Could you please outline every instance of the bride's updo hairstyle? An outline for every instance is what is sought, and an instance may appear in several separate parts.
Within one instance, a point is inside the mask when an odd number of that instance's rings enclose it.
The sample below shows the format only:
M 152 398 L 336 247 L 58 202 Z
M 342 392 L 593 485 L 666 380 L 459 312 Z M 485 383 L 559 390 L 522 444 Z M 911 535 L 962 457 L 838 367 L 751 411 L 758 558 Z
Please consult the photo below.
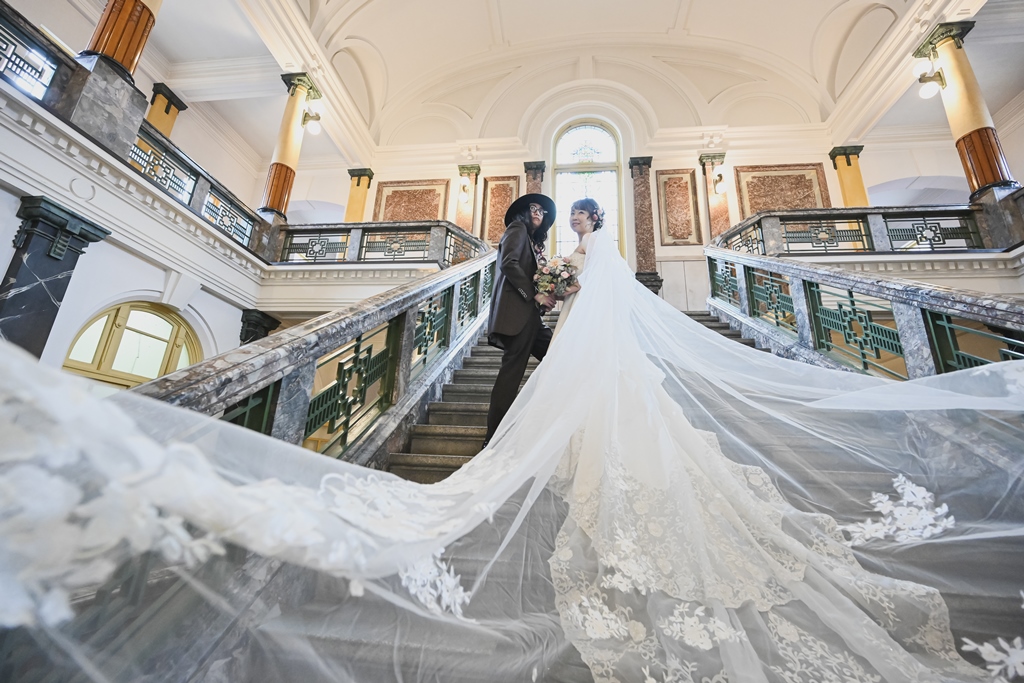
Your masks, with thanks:
M 604 211 L 594 199 L 590 198 L 585 198 L 576 201 L 571 205 L 570 213 L 580 210 L 588 212 L 590 218 L 594 223 L 594 231 L 601 229 L 603 227 Z

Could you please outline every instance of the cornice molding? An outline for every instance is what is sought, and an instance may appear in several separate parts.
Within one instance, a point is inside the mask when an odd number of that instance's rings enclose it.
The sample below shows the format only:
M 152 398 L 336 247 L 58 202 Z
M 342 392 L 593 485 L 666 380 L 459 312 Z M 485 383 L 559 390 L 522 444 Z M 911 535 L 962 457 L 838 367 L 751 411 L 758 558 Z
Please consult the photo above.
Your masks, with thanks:
M 1021 92 L 1000 109 L 999 111 L 993 114 L 993 118 L 997 131 L 1002 135 L 1008 135 L 1015 132 L 1024 125 L 1024 91 Z
M 187 101 L 194 102 L 277 96 L 281 95 L 281 68 L 272 56 L 250 58 L 218 60 L 177 64 L 171 67 L 166 83 Z

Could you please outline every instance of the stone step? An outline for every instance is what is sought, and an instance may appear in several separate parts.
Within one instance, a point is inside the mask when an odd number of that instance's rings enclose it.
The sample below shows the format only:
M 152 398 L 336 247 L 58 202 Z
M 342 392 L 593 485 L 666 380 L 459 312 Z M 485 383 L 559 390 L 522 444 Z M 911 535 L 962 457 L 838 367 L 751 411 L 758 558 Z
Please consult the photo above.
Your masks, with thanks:
M 487 384 L 492 388 L 497 378 L 499 364 L 492 367 L 476 367 L 453 371 L 453 384 Z M 528 367 L 524 375 L 524 381 L 530 377 L 534 368 Z
M 471 426 L 431 425 L 414 425 L 411 430 L 410 445 L 409 449 L 411 453 L 438 455 L 472 456 L 477 454 L 481 449 L 486 432 L 486 427 Z
M 501 364 L 501 354 L 495 355 L 482 355 L 478 356 L 472 355 L 464 359 L 463 364 L 463 369 L 486 368 L 499 368 Z M 528 370 L 535 369 L 540 362 L 534 358 L 530 358 L 527 366 Z
M 486 419 L 489 406 L 489 402 L 449 402 L 443 401 L 428 404 L 428 424 L 437 425 L 486 426 Z
M 444 479 L 464 464 L 470 461 L 473 456 L 461 455 L 445 455 L 422 453 L 391 453 L 389 460 L 389 470 L 394 474 L 408 480 L 424 484 L 435 483 Z
M 459 384 L 447 384 L 442 387 L 442 402 L 470 403 L 489 403 L 491 394 L 493 387 L 493 379 L 491 384 L 482 383 L 478 384 L 461 383 Z

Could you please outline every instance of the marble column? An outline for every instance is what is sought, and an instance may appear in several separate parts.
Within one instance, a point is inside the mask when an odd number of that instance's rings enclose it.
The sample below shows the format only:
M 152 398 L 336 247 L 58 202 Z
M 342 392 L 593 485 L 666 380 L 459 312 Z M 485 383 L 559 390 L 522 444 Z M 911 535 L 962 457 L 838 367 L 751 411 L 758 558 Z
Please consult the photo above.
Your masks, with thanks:
M 344 219 L 346 223 L 364 222 L 365 210 L 369 193 L 370 184 L 373 178 L 373 171 L 368 168 L 347 169 L 350 176 L 350 191 Z M 362 182 L 365 178 L 366 182 Z
M 940 87 L 940 93 L 952 134 L 972 193 L 971 200 L 977 201 L 980 195 L 993 188 L 1015 188 L 1020 187 L 1010 173 L 992 118 L 972 67 L 963 46 L 965 37 L 974 26 L 974 21 L 940 23 L 916 50 L 913 56 L 932 60 Z
M 240 340 L 241 344 L 246 344 L 266 337 L 273 331 L 279 327 L 281 322 L 269 315 L 257 309 L 244 309 L 242 312 L 241 321 Z
M 546 162 L 542 161 L 535 161 L 531 162 L 524 162 L 524 168 L 526 176 L 526 194 L 542 192 L 542 185 L 546 168 Z
M 14 242 L 16 250 L 0 287 L 0 337 L 21 347 L 39 357 L 42 353 L 68 287 L 79 257 L 90 243 L 105 239 L 111 232 L 42 197 L 24 197 L 16 215 L 23 220 Z
M 260 210 L 278 215 L 285 218 L 298 163 L 306 120 L 306 105 L 308 101 L 320 99 L 322 95 L 307 73 L 289 73 L 281 76 L 288 89 L 289 95 L 272 159 L 264 192 Z
M 477 180 L 480 173 L 480 165 L 459 165 L 460 185 L 456 216 L 456 225 L 470 233 L 474 233 L 475 204 Z
M 725 190 L 725 180 L 721 167 L 724 163 L 725 152 L 700 154 L 699 159 L 704 180 L 705 213 L 703 223 L 708 243 L 716 237 L 729 229 L 730 224 L 727 194 Z
M 169 138 L 177 117 L 179 113 L 188 109 L 188 105 L 163 83 L 155 83 L 153 87 L 153 94 L 150 100 L 150 107 L 145 119 L 156 128 L 160 133 Z
M 845 207 L 866 207 L 870 205 L 866 188 L 859 163 L 859 156 L 864 146 L 836 146 L 829 152 L 829 156 L 838 175 L 842 195 Z
M 628 162 L 633 181 L 635 242 L 636 252 L 636 279 L 657 294 L 661 289 L 663 281 L 657 271 L 650 173 L 652 157 L 631 157 Z

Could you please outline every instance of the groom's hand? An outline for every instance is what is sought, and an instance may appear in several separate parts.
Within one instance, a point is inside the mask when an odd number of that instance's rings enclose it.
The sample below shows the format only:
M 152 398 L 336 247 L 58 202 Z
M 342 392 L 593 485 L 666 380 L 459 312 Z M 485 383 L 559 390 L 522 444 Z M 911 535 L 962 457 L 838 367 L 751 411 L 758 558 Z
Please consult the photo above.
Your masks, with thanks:
M 555 299 L 553 295 L 547 294 L 542 294 L 538 293 L 534 298 L 538 305 L 546 312 L 554 308 L 555 304 Z

